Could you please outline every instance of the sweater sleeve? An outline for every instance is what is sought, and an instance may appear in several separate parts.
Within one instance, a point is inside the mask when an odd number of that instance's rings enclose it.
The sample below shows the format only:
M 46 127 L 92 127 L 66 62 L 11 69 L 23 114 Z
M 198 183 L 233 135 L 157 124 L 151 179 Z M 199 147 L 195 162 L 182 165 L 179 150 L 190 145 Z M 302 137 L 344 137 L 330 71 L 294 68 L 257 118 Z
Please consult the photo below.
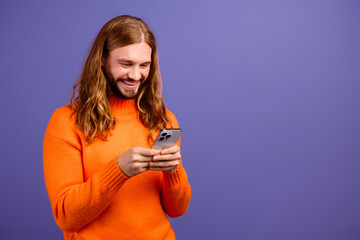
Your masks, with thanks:
M 182 165 L 182 159 L 180 162 L 176 170 L 170 174 L 163 172 L 163 179 L 161 195 L 162 204 L 165 210 L 169 216 L 173 218 L 181 216 L 185 214 L 189 205 L 191 197 L 191 189 L 190 185 L 188 181 L 187 173 Z M 174 115 L 169 111 L 167 113 L 172 121 L 174 129 L 179 127 L 177 120 Z M 177 144 L 180 148 L 180 138 Z
M 61 108 L 55 112 L 50 120 L 44 137 L 43 146 L 43 160 L 45 183 L 47 188 L 54 217 L 57 224 L 63 231 L 72 232 L 77 231 L 100 215 L 104 209 L 108 206 L 116 193 L 126 181 L 128 177 L 122 173 L 115 159 L 110 160 L 86 181 L 84 179 L 80 138 L 76 133 L 74 124 L 70 123 L 68 111 Z

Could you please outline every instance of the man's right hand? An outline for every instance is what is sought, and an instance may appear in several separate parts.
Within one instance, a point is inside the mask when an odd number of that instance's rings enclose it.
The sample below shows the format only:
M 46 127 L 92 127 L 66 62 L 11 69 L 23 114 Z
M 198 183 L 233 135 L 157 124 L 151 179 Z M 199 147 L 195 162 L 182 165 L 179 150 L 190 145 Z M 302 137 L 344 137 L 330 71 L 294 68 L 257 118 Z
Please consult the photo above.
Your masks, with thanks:
M 149 162 L 152 160 L 153 156 L 158 155 L 160 154 L 160 150 L 154 149 L 150 149 L 138 147 L 135 147 L 130 149 L 122 154 L 117 158 L 117 162 L 119 166 L 123 173 L 129 177 L 132 177 L 143 172 L 147 171 L 149 168 Z

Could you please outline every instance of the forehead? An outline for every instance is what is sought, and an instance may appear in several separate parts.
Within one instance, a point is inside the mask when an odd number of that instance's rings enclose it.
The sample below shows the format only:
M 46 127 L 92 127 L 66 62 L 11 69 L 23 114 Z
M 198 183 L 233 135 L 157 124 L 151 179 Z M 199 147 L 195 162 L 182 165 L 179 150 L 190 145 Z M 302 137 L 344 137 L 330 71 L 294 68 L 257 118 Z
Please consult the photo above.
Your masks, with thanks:
M 126 59 L 135 62 L 146 62 L 151 61 L 151 57 L 152 51 L 150 45 L 143 41 L 143 42 L 133 44 L 122 47 L 116 48 L 110 51 L 109 57 L 110 59 L 115 61 L 121 59 Z

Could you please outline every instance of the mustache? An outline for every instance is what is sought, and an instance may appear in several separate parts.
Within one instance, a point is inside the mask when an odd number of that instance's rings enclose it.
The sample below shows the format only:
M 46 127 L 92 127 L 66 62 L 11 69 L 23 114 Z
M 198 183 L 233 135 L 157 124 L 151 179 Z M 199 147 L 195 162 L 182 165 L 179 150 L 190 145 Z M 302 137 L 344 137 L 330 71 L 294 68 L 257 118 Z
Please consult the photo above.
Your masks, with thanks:
M 127 77 L 122 77 L 124 78 L 119 78 L 115 80 L 118 81 L 122 81 L 120 80 L 131 81 L 140 81 L 140 82 L 144 81 L 144 78 L 140 78 L 139 80 L 135 80 L 131 78 Z

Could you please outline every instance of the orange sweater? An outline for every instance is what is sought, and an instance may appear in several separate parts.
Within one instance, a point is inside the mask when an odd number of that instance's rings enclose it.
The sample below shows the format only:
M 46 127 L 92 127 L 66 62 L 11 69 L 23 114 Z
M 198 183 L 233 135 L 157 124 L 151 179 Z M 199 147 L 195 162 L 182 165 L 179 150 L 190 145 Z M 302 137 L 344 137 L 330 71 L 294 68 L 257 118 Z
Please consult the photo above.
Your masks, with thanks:
M 185 213 L 190 202 L 191 192 L 186 173 L 180 161 L 178 168 L 171 175 L 161 171 L 147 171 L 130 178 L 123 174 L 116 162 L 116 158 L 125 151 L 135 146 L 147 148 L 151 147 L 147 141 L 149 130 L 143 126 L 138 117 L 135 100 L 123 100 L 115 98 L 111 100 L 111 108 L 117 123 L 115 128 L 107 141 L 96 139 L 91 145 L 86 142 L 83 134 L 75 125 L 76 115 L 71 116 L 72 111 L 69 105 L 56 110 L 49 122 L 43 142 L 43 158 L 45 181 L 56 223 L 63 231 L 65 239 L 84 239 L 88 240 L 97 239 L 107 240 L 114 239 L 175 239 L 175 235 L 166 214 L 172 217 L 178 217 Z M 167 114 L 173 123 L 174 127 L 179 127 L 174 115 L 167 109 Z M 180 146 L 180 140 L 176 143 Z

